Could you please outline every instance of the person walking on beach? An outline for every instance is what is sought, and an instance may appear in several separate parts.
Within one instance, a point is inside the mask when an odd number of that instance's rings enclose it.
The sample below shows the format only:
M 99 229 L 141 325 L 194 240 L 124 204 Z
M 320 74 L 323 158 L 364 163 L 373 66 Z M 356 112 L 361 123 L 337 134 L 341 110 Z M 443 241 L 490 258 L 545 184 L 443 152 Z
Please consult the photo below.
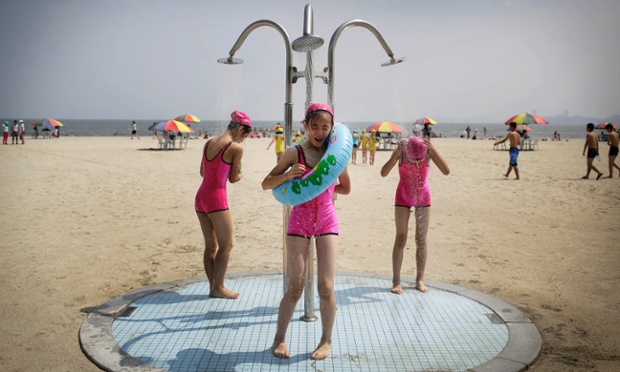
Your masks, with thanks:
M 471 138 L 470 137 L 470 133 L 471 129 L 469 125 L 468 125 L 466 129 L 467 135 L 467 139 Z
M 135 121 L 132 121 L 131 126 L 130 124 L 131 134 L 131 139 L 133 140 L 135 135 L 138 139 L 140 139 L 139 135 L 137 133 L 137 125 Z
M 234 111 L 231 115 L 231 120 L 225 132 L 221 135 L 213 138 L 206 142 L 203 151 L 200 168 L 200 173 L 202 181 L 195 198 L 195 208 L 205 240 L 204 263 L 204 268 L 209 281 L 211 297 L 234 299 L 240 294 L 231 291 L 224 286 L 224 280 L 233 244 L 232 237 L 233 226 L 232 217 L 227 200 L 226 182 L 236 183 L 242 179 L 241 164 L 243 153 L 242 143 L 252 130 L 251 121 L 248 115 L 240 111 Z
M 24 138 L 26 131 L 25 126 L 23 120 L 19 120 L 19 130 L 18 128 L 19 136 L 20 141 L 21 139 L 21 145 L 25 144 L 25 140 Z
M 448 165 L 431 143 L 430 138 L 421 138 L 413 136 L 406 140 L 400 141 L 398 146 L 381 170 L 381 176 L 386 177 L 398 162 L 399 175 L 400 179 L 396 190 L 394 214 L 396 231 L 392 255 L 393 277 L 393 286 L 391 292 L 397 294 L 402 294 L 401 277 L 401 270 L 404 257 L 404 249 L 407 243 L 408 227 L 412 207 L 414 208 L 416 225 L 415 239 L 416 245 L 416 286 L 418 290 L 424 293 L 429 290 L 424 283 L 424 276 L 427 259 L 427 234 L 429 225 L 431 200 L 430 191 L 427 181 L 431 160 L 445 176 L 450 173 Z
M 362 129 L 361 143 L 362 151 L 362 156 L 363 164 L 366 164 L 367 162 L 369 143 L 369 135 L 366 130 L 367 129 Z
M 336 266 L 338 224 L 333 201 L 333 194 L 349 194 L 351 186 L 348 172 L 346 167 L 336 182 L 315 198 L 293 207 L 290 214 L 286 241 L 287 251 L 287 264 L 288 288 L 281 301 L 279 307 L 276 333 L 273 345 L 273 355 L 279 358 L 289 358 L 290 354 L 285 341 L 287 329 L 303 290 L 306 265 L 314 265 L 307 260 L 311 237 L 315 237 L 318 275 L 318 289 L 322 327 L 322 335 L 319 344 L 311 355 L 312 359 L 320 360 L 328 357 L 331 347 L 333 326 L 336 314 L 336 301 L 334 293 L 334 281 Z M 265 178 L 262 183 L 263 190 L 272 189 L 293 178 L 300 177 L 311 172 L 327 150 L 327 142 L 334 125 L 333 110 L 328 104 L 314 103 L 307 108 L 304 125 L 308 136 L 300 145 L 288 148 L 278 163 Z
M 3 124 L 3 145 L 8 145 L 9 126 L 9 122 L 8 121 L 4 121 Z
M 275 150 L 277 161 L 278 163 L 284 151 L 285 147 L 284 142 L 283 128 L 278 128 L 277 127 L 275 136 L 267 147 L 267 151 L 275 141 Z
M 14 120 L 12 125 L 11 132 L 12 145 L 14 144 L 18 144 L 18 137 L 19 129 L 19 125 L 17 120 Z
M 586 127 L 588 134 L 587 134 L 582 155 L 585 156 L 587 150 L 587 171 L 586 175 L 581 178 L 584 179 L 588 179 L 590 173 L 593 169 L 597 174 L 596 180 L 598 180 L 602 177 L 603 173 L 598 171 L 598 170 L 593 164 L 594 159 L 599 156 L 598 147 L 598 137 L 594 131 L 594 123 L 588 123 Z
M 510 126 L 510 131 L 508 135 L 502 140 L 495 142 L 493 146 L 506 142 L 508 139 L 510 144 L 509 151 L 509 166 L 507 171 L 505 175 L 507 179 L 513 169 L 514 169 L 516 175 L 515 179 L 518 180 L 520 179 L 518 165 L 519 146 L 521 141 L 520 136 L 516 130 L 517 126 L 516 122 L 511 122 L 509 128 Z
M 616 164 L 615 165 L 615 160 L 618 154 L 619 150 L 619 134 L 613 130 L 613 126 L 611 123 L 607 123 L 605 127 L 608 133 L 607 138 L 607 142 L 609 146 L 609 152 L 608 156 L 609 162 L 609 177 L 607 178 L 612 178 L 613 174 L 613 169 L 614 167 L 620 171 L 620 167 Z

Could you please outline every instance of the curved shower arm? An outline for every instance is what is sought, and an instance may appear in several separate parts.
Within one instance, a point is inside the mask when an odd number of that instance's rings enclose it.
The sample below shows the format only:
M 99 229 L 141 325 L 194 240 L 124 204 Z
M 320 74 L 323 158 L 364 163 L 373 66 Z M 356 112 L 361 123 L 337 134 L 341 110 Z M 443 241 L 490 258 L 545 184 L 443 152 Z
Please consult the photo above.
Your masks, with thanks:
M 394 54 L 381 34 L 375 26 L 365 20 L 355 19 L 344 23 L 337 28 L 332 35 L 329 46 L 328 53 L 328 65 L 327 69 L 328 75 L 328 103 L 334 108 L 333 95 L 334 73 L 334 56 L 336 44 L 341 34 L 346 30 L 353 27 L 362 27 L 370 31 L 377 39 L 389 57 L 392 62 L 394 59 Z
M 290 38 L 288 34 L 284 28 L 276 22 L 269 20 L 258 20 L 249 25 L 241 34 L 229 52 L 229 56 L 230 61 L 243 44 L 251 32 L 260 27 L 266 26 L 274 28 L 280 33 L 284 40 L 286 58 L 285 62 L 286 66 L 286 75 L 285 98 L 286 104 L 292 104 L 292 81 L 291 77 L 293 68 L 292 63 L 292 50 Z

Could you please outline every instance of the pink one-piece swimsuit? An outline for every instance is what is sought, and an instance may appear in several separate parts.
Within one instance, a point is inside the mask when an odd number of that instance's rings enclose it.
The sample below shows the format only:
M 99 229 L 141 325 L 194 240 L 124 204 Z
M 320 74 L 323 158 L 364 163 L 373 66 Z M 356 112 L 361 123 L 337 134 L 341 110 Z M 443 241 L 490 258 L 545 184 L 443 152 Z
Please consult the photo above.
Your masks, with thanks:
M 315 237 L 319 237 L 325 235 L 339 235 L 338 223 L 333 202 L 333 195 L 336 184 L 335 181 L 329 188 L 310 201 L 294 206 L 290 212 L 287 234 L 291 236 L 298 236 L 306 238 Z M 307 167 L 304 176 L 312 171 L 312 170 L 305 161 L 305 157 L 301 146 L 297 146 L 299 162 Z
M 410 159 L 406 150 L 403 150 L 401 159 L 399 165 L 400 180 L 396 190 L 395 201 L 395 206 L 412 207 L 429 207 L 431 203 L 430 189 L 427 180 L 429 172 L 429 166 L 427 156 L 424 156 L 423 159 Z
M 207 157 L 207 149 L 211 141 L 205 144 L 203 155 L 203 160 L 202 165 L 203 169 L 203 179 L 195 198 L 195 211 L 201 213 L 211 213 L 230 209 L 227 202 L 227 194 L 226 185 L 230 172 L 231 164 L 224 161 L 223 154 L 230 145 L 232 141 L 223 146 L 216 156 L 211 161 Z

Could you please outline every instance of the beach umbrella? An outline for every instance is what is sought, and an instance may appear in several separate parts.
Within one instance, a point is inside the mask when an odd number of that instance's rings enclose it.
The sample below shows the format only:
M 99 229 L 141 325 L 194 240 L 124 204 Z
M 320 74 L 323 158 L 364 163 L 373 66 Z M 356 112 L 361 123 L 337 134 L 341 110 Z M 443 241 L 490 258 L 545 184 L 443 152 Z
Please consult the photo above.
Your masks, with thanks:
M 384 122 L 379 122 L 372 125 L 366 130 L 370 131 L 375 130 L 376 132 L 389 133 L 402 133 L 402 129 L 396 124 L 392 122 L 382 121 Z
M 511 122 L 515 122 L 517 124 L 548 124 L 548 122 L 546 121 L 541 117 L 537 115 L 525 112 L 514 116 L 509 119 L 504 123 L 508 126 Z
M 197 117 L 193 115 L 189 114 L 184 114 L 176 117 L 173 120 L 191 123 L 196 123 L 200 122 L 200 119 Z
M 51 118 L 46 118 L 44 119 L 40 119 L 30 124 L 30 126 L 35 127 L 54 128 L 63 126 L 63 124 L 56 120 Z
M 438 124 L 436 121 L 431 118 L 427 117 L 423 117 L 414 121 L 413 124 L 423 125 L 424 124 L 429 124 L 434 125 Z
M 614 130 L 617 130 L 618 128 L 618 126 L 612 123 L 608 122 L 605 122 L 600 124 L 595 128 L 598 129 L 605 129 L 606 125 L 608 124 L 612 124 Z
M 530 132 L 532 131 L 530 127 L 525 124 L 522 124 L 517 126 L 517 131 L 523 131 Z
M 173 120 L 165 120 L 159 122 L 153 127 L 149 130 L 166 131 L 185 132 L 190 133 L 188 132 L 193 132 L 193 129 L 187 125 L 179 121 Z

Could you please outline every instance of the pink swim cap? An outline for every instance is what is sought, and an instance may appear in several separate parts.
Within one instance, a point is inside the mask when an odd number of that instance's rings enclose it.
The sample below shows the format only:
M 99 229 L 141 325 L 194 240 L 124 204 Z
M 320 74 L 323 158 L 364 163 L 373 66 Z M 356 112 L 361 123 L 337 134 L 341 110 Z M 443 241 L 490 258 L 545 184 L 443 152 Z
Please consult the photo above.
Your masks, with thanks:
M 324 111 L 328 112 L 333 118 L 334 114 L 332 109 L 329 105 L 321 103 L 313 103 L 307 108 L 306 113 L 306 118 L 307 118 L 312 114 L 317 111 Z
M 418 159 L 424 157 L 427 153 L 427 148 L 423 140 L 416 136 L 411 136 L 408 140 L 406 149 L 408 154 L 410 158 L 414 159 Z
M 251 122 L 251 121 L 248 115 L 243 112 L 237 110 L 232 113 L 231 114 L 231 121 L 235 123 L 239 123 L 240 124 L 248 127 L 252 127 Z

